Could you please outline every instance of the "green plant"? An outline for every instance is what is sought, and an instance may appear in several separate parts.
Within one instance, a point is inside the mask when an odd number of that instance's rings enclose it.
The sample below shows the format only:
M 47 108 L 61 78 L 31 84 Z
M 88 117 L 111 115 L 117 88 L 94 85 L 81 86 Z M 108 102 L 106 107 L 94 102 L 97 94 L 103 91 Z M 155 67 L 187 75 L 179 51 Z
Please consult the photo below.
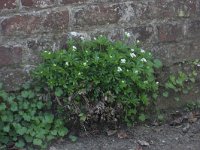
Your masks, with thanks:
M 191 102 L 187 104 L 185 110 L 189 111 L 198 110 L 200 109 L 200 100 L 196 100 L 196 101 Z
M 55 116 L 51 111 L 52 105 L 48 95 L 47 95 L 41 93 L 45 93 L 40 87 L 36 86 L 33 90 L 28 83 L 24 85 L 23 90 L 13 93 L 9 93 L 5 92 L 2 88 L 2 84 L 0 84 L 0 147 L 4 149 L 15 148 L 26 148 L 24 147 L 33 148 L 37 148 L 41 149 L 46 147 L 48 142 L 53 139 L 65 136 L 68 130 L 64 126 L 63 121 Z
M 158 60 L 154 60 L 151 53 L 140 48 L 137 44 L 131 45 L 127 45 L 122 41 L 112 42 L 102 36 L 95 40 L 75 42 L 72 40 L 68 41 L 68 48 L 63 50 L 58 50 L 54 52 L 48 51 L 44 51 L 42 54 L 42 58 L 43 62 L 39 65 L 33 73 L 35 78 L 42 84 L 48 88 L 58 102 L 56 106 L 57 111 L 62 117 L 64 113 L 67 120 L 77 120 L 77 118 L 81 120 L 82 123 L 90 120 L 97 116 L 96 120 L 110 120 L 122 117 L 128 123 L 135 121 L 139 116 L 140 120 L 144 120 L 143 113 L 146 107 L 150 102 L 151 97 L 156 95 L 158 88 L 158 83 L 155 82 L 154 70 L 162 66 L 161 62 Z
M 187 72 L 189 71 L 182 72 L 184 71 L 179 71 L 178 74 L 172 75 L 170 75 L 168 79 L 164 85 L 164 91 L 162 95 L 165 97 L 168 97 L 170 92 L 173 92 L 177 94 L 175 97 L 174 95 L 174 101 L 175 99 L 178 103 L 180 101 L 179 94 L 183 93 L 184 94 L 188 94 L 190 90 L 191 91 L 193 87 L 195 82 L 196 82 L 197 73 L 195 68 L 197 64 L 195 64 L 199 61 L 195 60 L 194 62 L 189 62 L 186 64 L 190 65 L 191 71 Z

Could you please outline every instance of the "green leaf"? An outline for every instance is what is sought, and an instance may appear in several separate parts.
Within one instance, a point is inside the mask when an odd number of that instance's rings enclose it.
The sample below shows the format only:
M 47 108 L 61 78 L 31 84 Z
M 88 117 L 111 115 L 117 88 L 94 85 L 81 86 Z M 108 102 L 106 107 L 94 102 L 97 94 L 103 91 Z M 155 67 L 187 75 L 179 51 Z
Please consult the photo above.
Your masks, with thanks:
M 0 143 L 2 143 L 7 145 L 9 142 L 9 137 L 7 136 L 2 135 L 1 137 L 0 135 Z
M 45 105 L 40 101 L 37 103 L 37 108 L 40 109 Z
M 146 116 L 144 114 L 140 114 L 139 116 L 139 120 L 143 122 L 146 120 Z
M 173 98 L 178 102 L 180 101 L 180 98 L 178 97 Z
M 47 138 L 48 141 L 50 141 L 54 139 L 56 137 L 52 135 L 48 135 Z
M 41 139 L 34 139 L 33 142 L 34 145 L 41 146 L 42 144 L 43 143 Z
M 183 92 L 184 94 L 188 94 L 190 92 L 186 89 L 184 89 Z
M 18 107 L 16 102 L 13 102 L 11 105 L 11 109 L 10 107 L 11 111 L 13 111 L 14 112 L 18 110 Z
M 163 92 L 163 96 L 166 97 L 170 96 L 169 95 L 169 93 L 167 92 Z
M 61 97 L 63 94 L 63 90 L 60 88 L 56 88 L 55 94 L 57 97 Z
M 1 103 L 0 106 L 0 111 L 4 111 L 6 108 L 6 107 L 5 103 Z
M 161 121 L 165 120 L 164 119 L 164 115 L 160 114 L 158 116 L 158 120 Z
M 69 135 L 69 139 L 73 142 L 76 142 L 77 141 L 77 137 L 72 135 Z
M 29 135 L 24 135 L 24 137 L 26 141 L 26 142 L 31 143 L 33 141 L 33 137 Z
M 195 83 L 196 79 L 195 81 L 195 78 L 190 78 L 190 81 L 193 83 Z
M 80 121 L 85 122 L 87 118 L 87 116 L 85 114 L 81 113 L 79 114 L 80 120 Z
M 8 125 L 4 127 L 3 126 L 3 131 L 8 132 L 10 131 L 10 126 Z
M 57 130 L 52 130 L 51 133 L 54 137 L 55 136 L 58 134 Z
M 47 123 L 52 123 L 54 119 L 54 116 L 51 114 L 46 114 L 44 117 L 44 121 Z
M 31 116 L 28 114 L 24 114 L 23 117 L 25 121 L 30 121 L 31 120 Z
M 18 148 L 22 148 L 26 145 L 25 144 L 23 140 L 19 140 L 16 144 L 15 142 L 15 146 Z
M 28 98 L 29 96 L 29 92 L 27 91 L 23 91 L 22 90 L 21 95 L 23 98 Z
M 157 69 L 162 67 L 163 66 L 161 61 L 157 59 L 155 59 L 154 62 L 154 67 L 157 68 Z
M 61 127 L 58 131 L 58 135 L 62 137 L 66 135 L 68 133 L 68 129 L 63 127 Z
M 155 101 L 158 97 L 158 94 L 156 93 L 155 92 L 152 96 L 154 100 L 155 98 Z
M 27 128 L 26 127 L 22 127 L 18 129 L 17 128 L 17 132 L 19 135 L 23 135 L 27 132 Z

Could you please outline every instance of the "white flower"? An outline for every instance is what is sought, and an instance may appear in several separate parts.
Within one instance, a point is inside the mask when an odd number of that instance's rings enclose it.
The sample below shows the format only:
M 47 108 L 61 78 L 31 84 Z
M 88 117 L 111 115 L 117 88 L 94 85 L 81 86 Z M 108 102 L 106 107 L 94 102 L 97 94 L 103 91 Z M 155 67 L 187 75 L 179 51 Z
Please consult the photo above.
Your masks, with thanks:
M 118 67 L 117 71 L 120 72 L 122 71 L 121 67 Z
M 144 81 L 144 84 L 147 84 L 148 82 L 149 81 Z
M 56 66 L 56 64 L 53 64 L 53 66 Z
M 78 74 L 79 75 L 81 75 L 80 71 Z
M 65 62 L 65 65 L 68 66 L 69 66 L 69 62 Z
M 142 62 L 146 62 L 148 61 L 144 58 L 142 58 L 141 60 Z
M 136 43 L 140 43 L 139 39 L 138 41 L 137 39 Z
M 136 57 L 135 53 L 130 53 L 130 56 L 133 57 L 131 58 Z
M 159 83 L 160 82 L 156 82 L 157 86 Z
M 200 64 L 197 64 L 198 67 L 200 67 Z
M 122 83 L 125 83 L 124 79 L 123 81 L 122 79 Z
M 126 63 L 126 59 L 121 59 L 121 63 Z
M 136 70 L 135 73 L 138 74 L 138 70 Z
M 86 39 L 85 38 L 81 36 L 80 38 L 82 41 Z
M 141 49 L 141 53 L 145 53 L 145 50 Z
M 125 31 L 125 36 L 129 38 L 131 36 L 130 33 L 126 32 Z
M 79 34 L 76 32 L 71 32 L 69 33 L 73 36 L 77 36 Z
M 94 39 L 95 40 L 97 40 L 95 36 Z
M 47 51 L 43 51 L 46 53 L 47 53 Z
M 49 56 L 51 53 L 52 52 L 48 52 Z
M 132 49 L 130 50 L 133 52 L 136 50 Z
M 74 46 L 72 47 L 73 51 L 76 51 L 77 50 L 76 46 Z
M 88 64 L 85 62 L 84 61 L 83 66 L 86 66 Z

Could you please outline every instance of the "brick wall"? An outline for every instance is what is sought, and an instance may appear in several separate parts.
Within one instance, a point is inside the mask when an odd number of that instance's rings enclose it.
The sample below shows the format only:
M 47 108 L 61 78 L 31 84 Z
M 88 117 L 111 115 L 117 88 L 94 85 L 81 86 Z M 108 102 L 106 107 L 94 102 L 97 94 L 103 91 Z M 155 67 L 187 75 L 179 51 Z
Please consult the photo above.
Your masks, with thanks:
M 200 0 L 0 0 L 0 80 L 6 81 L 8 87 L 16 83 L 23 81 L 25 77 L 24 73 L 28 72 L 31 68 L 38 60 L 38 52 L 45 49 L 51 49 L 55 50 L 64 47 L 67 37 L 72 36 L 70 32 L 77 32 L 77 35 L 87 37 L 94 37 L 101 34 L 106 35 L 111 39 L 121 39 L 124 32 L 126 31 L 131 33 L 132 40 L 138 40 L 142 41 L 144 47 L 152 50 L 156 56 L 162 60 L 166 66 L 172 66 L 178 62 L 185 60 L 192 60 L 200 57 Z

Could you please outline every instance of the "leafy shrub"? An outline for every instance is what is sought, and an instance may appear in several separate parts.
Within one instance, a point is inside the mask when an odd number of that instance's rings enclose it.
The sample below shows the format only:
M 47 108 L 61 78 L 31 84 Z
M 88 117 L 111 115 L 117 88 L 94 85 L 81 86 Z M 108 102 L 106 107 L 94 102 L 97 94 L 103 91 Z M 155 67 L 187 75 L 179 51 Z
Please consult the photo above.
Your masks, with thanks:
M 16 147 L 19 148 L 23 148 L 28 145 L 30 150 L 31 147 L 38 148 L 45 148 L 48 141 L 59 137 L 63 137 L 67 132 L 67 128 L 65 128 L 62 120 L 57 118 L 51 111 L 51 102 L 48 98 L 48 95 L 42 94 L 41 88 L 35 86 L 35 89 L 31 89 L 27 83 L 22 90 L 15 93 L 8 93 L 2 90 L 2 83 L 0 86 L 0 149 L 7 149 Z
M 34 77 L 43 85 L 49 88 L 53 96 L 57 101 L 56 112 L 69 121 L 75 120 L 79 118 L 81 122 L 86 122 L 92 120 L 103 120 L 107 121 L 121 119 L 121 116 L 127 123 L 131 123 L 140 117 L 143 121 L 145 117 L 143 113 L 141 113 L 150 102 L 151 97 L 156 95 L 158 87 L 158 84 L 155 80 L 154 69 L 161 67 L 161 61 L 152 59 L 152 54 L 140 48 L 138 44 L 132 45 L 128 45 L 121 41 L 113 42 L 104 37 L 100 37 L 94 40 L 77 42 L 72 40 L 68 41 L 68 49 L 60 50 L 54 52 L 48 51 L 44 51 L 42 54 L 42 58 L 43 62 L 38 66 L 34 72 Z

